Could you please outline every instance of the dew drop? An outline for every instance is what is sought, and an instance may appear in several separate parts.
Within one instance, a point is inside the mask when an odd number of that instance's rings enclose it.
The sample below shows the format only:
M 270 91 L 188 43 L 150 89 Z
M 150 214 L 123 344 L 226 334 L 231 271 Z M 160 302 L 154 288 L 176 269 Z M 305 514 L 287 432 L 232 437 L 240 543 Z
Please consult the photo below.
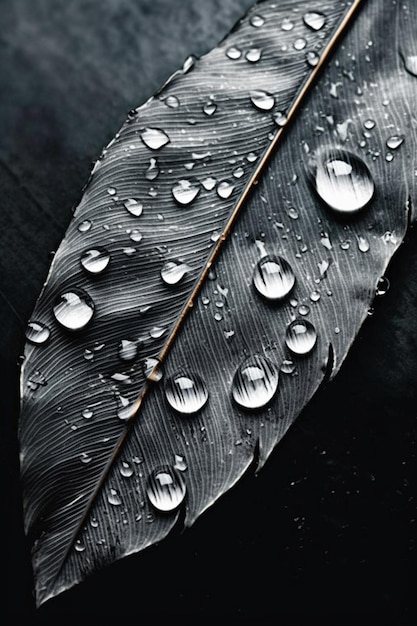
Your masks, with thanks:
M 306 55 L 306 60 L 308 64 L 312 67 L 316 67 L 318 65 L 320 58 L 318 54 L 314 51 L 308 51 Z
M 149 333 L 151 338 L 156 339 L 158 339 L 164 335 L 167 331 L 167 329 L 163 327 L 155 326 L 153 327 L 152 327 Z
M 92 222 L 89 220 L 83 220 L 78 226 L 78 231 L 82 233 L 88 232 L 91 228 L 92 226 Z
M 138 243 L 142 240 L 143 236 L 141 232 L 139 230 L 135 229 L 131 231 L 130 235 L 130 239 L 136 243 Z
M 233 171 L 233 176 L 238 179 L 239 179 L 244 175 L 244 171 L 243 167 L 239 166 Z
M 121 464 L 120 469 L 120 473 L 123 477 L 128 478 L 132 476 L 134 472 L 132 465 L 128 462 L 122 461 Z
M 297 319 L 290 323 L 287 328 L 285 340 L 287 347 L 295 354 L 300 356 L 305 355 L 312 351 L 316 343 L 317 337 L 317 333 L 312 323 L 304 319 Z
M 186 485 L 182 474 L 172 467 L 168 466 L 162 466 L 151 473 L 147 482 L 146 493 L 151 505 L 157 510 L 161 512 L 171 512 L 178 508 L 182 503 L 186 495 Z
M 250 19 L 250 24 L 254 27 L 258 28 L 263 26 L 265 22 L 265 19 L 260 15 L 259 14 L 252 16 Z
M 217 187 L 217 193 L 220 198 L 224 199 L 228 199 L 231 195 L 233 192 L 235 187 L 233 183 L 227 180 L 223 180 L 225 181 L 221 181 Z
M 143 142 L 147 147 L 153 150 L 158 150 L 167 144 L 170 140 L 167 134 L 163 131 L 159 129 L 155 128 L 146 128 L 140 135 Z
M 131 198 L 124 201 L 124 205 L 128 212 L 132 215 L 136 217 L 139 217 L 142 213 L 143 209 L 143 205 L 137 199 Z
M 120 506 L 122 503 L 121 499 L 117 490 L 113 488 L 110 488 L 110 490 L 107 496 L 108 503 L 114 506 Z
M 91 419 L 93 416 L 93 411 L 89 408 L 87 408 L 82 411 L 82 417 L 85 419 Z
M 404 141 L 405 137 L 404 135 L 392 135 L 387 139 L 386 144 L 389 149 L 394 150 L 401 146 Z
M 84 543 L 81 540 L 77 539 L 74 544 L 74 548 L 77 552 L 81 552 L 85 551 L 86 548 Z
M 326 17 L 321 13 L 312 11 L 304 14 L 303 20 L 306 26 L 315 31 L 320 30 L 324 26 L 326 21 Z
M 150 161 L 149 165 L 145 172 L 145 178 L 150 181 L 154 180 L 158 177 L 159 173 L 159 168 L 157 164 L 157 160 L 155 158 L 151 158 Z
M 279 375 L 278 370 L 272 362 L 260 355 L 255 355 L 245 360 L 239 367 L 235 374 L 232 385 L 232 395 L 236 403 L 240 406 L 246 409 L 257 409 L 263 407 L 269 403 L 274 396 L 278 389 Z
M 309 315 L 310 311 L 310 307 L 309 306 L 305 304 L 301 304 L 298 308 L 298 313 L 303 316 L 305 316 Z
M 269 300 L 280 300 L 286 297 L 291 291 L 295 283 L 295 275 L 289 263 L 283 258 L 276 256 L 267 255 L 260 259 L 255 268 L 253 276 L 253 282 L 256 289 L 262 296 Z
M 255 63 L 259 61 L 261 57 L 262 53 L 262 51 L 258 48 L 253 48 L 249 50 L 248 51 L 245 56 L 248 61 L 252 63 Z
M 310 293 L 310 300 L 313 302 L 317 302 L 320 300 L 321 296 L 320 292 L 319 292 L 316 290 L 315 290 Z
M 242 56 L 242 51 L 235 47 L 231 47 L 227 49 L 226 54 L 227 57 L 233 60 L 237 60 L 238 59 Z
M 172 188 L 172 194 L 177 203 L 183 206 L 189 205 L 195 200 L 198 195 L 200 191 L 200 187 L 188 180 L 179 180 Z
M 362 236 L 358 236 L 357 239 L 358 243 L 358 247 L 359 251 L 365 253 L 369 251 L 370 247 L 369 241 L 364 237 Z
M 208 191 L 213 190 L 216 185 L 217 180 L 213 177 L 206 177 L 202 182 L 202 186 Z
M 87 250 L 81 255 L 80 262 L 85 271 L 90 274 L 97 275 L 101 273 L 106 269 L 109 264 L 110 260 L 110 254 L 105 248 L 101 247 L 96 248 Z
M 267 92 L 260 90 L 250 91 L 250 98 L 252 103 L 257 109 L 265 111 L 269 111 L 273 108 L 275 104 L 275 100 L 273 95 Z
M 121 340 L 118 347 L 118 354 L 120 358 L 124 361 L 131 361 L 135 359 L 137 355 L 138 350 L 138 346 L 135 341 L 127 340 Z
M 373 129 L 375 127 L 376 123 L 373 119 L 367 119 L 363 124 L 366 129 L 369 130 Z
M 50 330 L 45 324 L 38 322 L 34 321 L 30 321 L 26 329 L 25 334 L 27 340 L 34 344 L 39 345 L 45 343 L 48 339 L 50 335 Z
M 296 368 L 295 365 L 293 361 L 289 359 L 285 359 L 281 364 L 280 369 L 281 372 L 285 374 L 293 374 Z
M 179 283 L 184 277 L 188 272 L 190 268 L 185 264 L 180 261 L 166 261 L 161 270 L 161 277 L 164 283 L 168 285 L 175 285 Z
M 112 196 L 116 195 L 117 191 L 116 188 L 112 187 L 108 187 L 107 189 L 107 193 L 111 196 Z
M 295 50 L 301 51 L 302 50 L 306 47 L 307 43 L 307 41 L 303 38 L 297 38 L 294 42 L 293 46 Z
M 193 414 L 201 410 L 208 400 L 208 392 L 206 387 L 200 377 L 193 375 L 179 374 L 168 379 L 165 385 L 165 392 L 167 400 L 171 407 L 179 413 L 188 415 Z
M 208 116 L 212 116 L 216 111 L 217 110 L 217 106 L 214 102 L 210 101 L 209 101 L 204 105 L 203 110 L 203 112 Z
M 281 29 L 284 31 L 290 31 L 294 28 L 294 24 L 292 20 L 289 18 L 284 18 L 281 24 Z
M 94 303 L 88 294 L 80 289 L 76 288 L 70 291 L 62 293 L 58 298 L 53 308 L 53 312 L 56 319 L 59 324 L 68 330 L 75 331 L 83 329 L 90 321 L 94 314 Z
M 345 214 L 356 213 L 365 207 L 370 201 L 374 193 L 374 182 L 367 166 L 360 158 L 349 152 L 342 150 L 333 150 L 325 152 L 319 160 L 315 162 L 314 183 L 317 192 L 323 201 L 331 208 L 338 212 Z
M 176 109 L 180 106 L 180 102 L 178 98 L 177 97 L 173 95 L 169 95 L 164 101 L 167 107 L 174 109 Z

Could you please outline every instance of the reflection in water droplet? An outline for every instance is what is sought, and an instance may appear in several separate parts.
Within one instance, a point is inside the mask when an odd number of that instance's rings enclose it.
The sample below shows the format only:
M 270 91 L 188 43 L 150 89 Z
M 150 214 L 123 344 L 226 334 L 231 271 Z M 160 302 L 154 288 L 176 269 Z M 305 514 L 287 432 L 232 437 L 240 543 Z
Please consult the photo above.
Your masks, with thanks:
M 255 355 L 245 360 L 239 367 L 234 377 L 232 385 L 232 395 L 236 403 L 240 406 L 246 409 L 257 409 L 265 406 L 271 401 L 277 391 L 278 387 L 279 377 L 278 370 L 272 362 L 260 355 Z
M 300 356 L 308 354 L 315 346 L 317 338 L 317 334 L 315 328 L 312 323 L 304 319 L 297 319 L 290 323 L 287 328 L 285 341 L 288 348 L 295 354 Z
M 342 150 L 328 150 L 318 160 L 313 163 L 314 175 L 314 182 L 317 193 L 328 206 L 338 212 L 345 214 L 355 213 L 365 207 L 370 201 L 374 193 L 374 182 L 367 166 L 360 158 L 349 152 Z
M 26 329 L 25 335 L 27 340 L 34 344 L 39 345 L 45 343 L 48 339 L 50 335 L 50 330 L 46 325 L 39 322 L 34 321 L 30 321 Z
M 168 285 L 175 285 L 179 283 L 188 272 L 190 268 L 185 264 L 180 261 L 167 261 L 163 266 L 161 270 L 161 277 L 164 282 Z
M 281 372 L 287 374 L 293 374 L 296 368 L 295 365 L 293 361 L 288 359 L 286 359 L 281 363 L 280 370 Z
M 136 217 L 139 217 L 142 213 L 143 209 L 143 205 L 137 200 L 133 198 L 132 198 L 125 200 L 124 205 L 128 212 Z
M 158 177 L 159 173 L 159 168 L 157 164 L 157 160 L 155 158 L 151 158 L 150 161 L 149 165 L 146 171 L 145 172 L 145 176 L 147 180 L 152 181 L 156 179 Z
M 253 282 L 256 289 L 261 295 L 269 300 L 280 300 L 288 295 L 294 286 L 295 282 L 295 275 L 289 263 L 283 258 L 276 256 L 267 255 L 260 259 L 255 268 L 253 276 Z
M 384 276 L 382 276 L 378 281 L 376 289 L 376 295 L 379 296 L 384 296 L 388 291 L 390 286 L 390 282 L 388 278 Z
M 92 222 L 89 220 L 83 220 L 78 226 L 78 231 L 82 233 L 87 232 L 91 229 L 92 225 Z
M 220 198 L 226 199 L 230 197 L 233 192 L 235 187 L 233 183 L 229 181 L 225 180 L 225 181 L 220 182 L 218 186 L 217 187 L 217 193 Z
M 186 485 L 183 476 L 176 470 L 169 466 L 163 466 L 153 471 L 148 480 L 146 489 L 147 497 L 154 508 L 161 512 L 169 512 L 173 511 L 179 507 L 183 501 L 186 495 Z
M 200 377 L 192 375 L 179 374 L 168 379 L 165 385 L 165 392 L 167 400 L 171 407 L 180 414 L 193 414 L 201 410 L 208 400 L 208 391 Z
M 242 56 L 242 51 L 235 47 L 231 47 L 227 49 L 226 53 L 227 57 L 233 60 L 237 60 L 238 59 Z
M 121 340 L 118 347 L 118 354 L 121 359 L 125 361 L 130 361 L 135 359 L 137 355 L 138 347 L 137 343 L 135 341 L 127 340 Z
M 326 19 L 322 13 L 312 11 L 304 14 L 303 19 L 306 26 L 315 31 L 320 30 L 325 25 Z
M 253 48 L 249 50 L 248 51 L 245 56 L 248 61 L 252 63 L 258 62 L 261 58 L 262 52 L 259 48 Z
M 320 58 L 318 54 L 314 51 L 308 51 L 306 55 L 306 60 L 308 64 L 312 67 L 314 67 L 318 65 Z
M 53 308 L 54 315 L 59 324 L 68 330 L 75 331 L 82 329 L 89 323 L 93 316 L 94 312 L 94 303 L 88 294 L 80 289 L 76 288 L 64 293 L 59 296 Z
M 81 257 L 80 262 L 84 270 L 91 274 L 97 275 L 101 273 L 106 269 L 109 264 L 110 260 L 110 254 L 105 248 L 101 247 L 96 247 L 98 248 L 88 250 L 83 253 Z
M 200 191 L 200 187 L 188 180 L 179 180 L 172 188 L 172 194 L 177 203 L 183 206 L 190 205 L 198 195 Z
M 258 28 L 264 25 L 265 21 L 265 19 L 260 15 L 255 15 L 250 18 L 250 24 L 254 27 Z
M 404 135 L 392 135 L 387 139 L 386 144 L 389 149 L 394 150 L 401 146 L 404 141 L 405 137 Z
M 114 506 L 120 506 L 122 502 L 121 501 L 119 494 L 117 490 L 113 488 L 110 488 L 110 490 L 107 496 L 108 503 Z
M 251 101 L 255 107 L 259 109 L 264 111 L 268 111 L 272 109 L 275 105 L 275 101 L 274 96 L 267 92 L 259 90 L 255 90 L 250 92 L 250 97 Z
M 217 110 L 217 106 L 214 102 L 210 101 L 209 101 L 204 105 L 203 110 L 203 112 L 208 116 L 212 116 L 216 111 Z
M 170 141 L 168 135 L 163 131 L 159 129 L 155 128 L 146 128 L 140 135 L 143 142 L 147 147 L 153 150 L 158 150 L 164 146 Z

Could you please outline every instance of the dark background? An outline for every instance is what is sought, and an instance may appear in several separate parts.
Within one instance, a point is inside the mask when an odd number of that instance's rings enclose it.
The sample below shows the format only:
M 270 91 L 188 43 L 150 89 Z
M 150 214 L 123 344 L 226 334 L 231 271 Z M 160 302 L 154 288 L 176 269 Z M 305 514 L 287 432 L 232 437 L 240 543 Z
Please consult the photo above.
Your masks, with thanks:
M 94 161 L 124 121 L 127 111 L 147 99 L 191 52 L 199 56 L 217 44 L 253 0 L 0 0 L 0 261 L 2 424 L 3 494 L 2 570 L 6 580 L 6 623 L 11 626 L 215 624 L 238 625 L 378 624 L 407 625 L 416 623 L 416 526 L 417 236 L 412 230 L 389 268 L 390 291 L 376 302 L 374 315 L 367 320 L 337 379 L 317 394 L 257 477 L 249 474 L 189 529 L 146 551 L 116 563 L 36 610 L 34 606 L 29 551 L 23 534 L 17 440 L 19 356 L 23 350 L 24 330 L 47 273 L 51 252 L 59 245 Z

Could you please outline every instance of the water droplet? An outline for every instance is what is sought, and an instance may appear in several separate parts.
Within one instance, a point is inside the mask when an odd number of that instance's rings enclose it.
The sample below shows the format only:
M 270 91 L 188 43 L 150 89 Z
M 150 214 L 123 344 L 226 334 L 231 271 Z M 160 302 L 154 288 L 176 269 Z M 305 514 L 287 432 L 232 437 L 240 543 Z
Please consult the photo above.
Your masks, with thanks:
M 305 304 L 301 304 L 298 308 L 298 313 L 303 316 L 305 316 L 309 315 L 310 311 L 310 307 L 309 306 Z
M 250 24 L 254 27 L 258 28 L 263 26 L 265 22 L 265 20 L 261 15 L 257 14 L 258 15 L 253 15 L 250 19 Z
M 113 488 L 110 488 L 110 491 L 107 496 L 108 503 L 114 506 L 120 506 L 122 503 L 121 499 L 117 490 Z
M 295 220 L 299 218 L 299 216 L 298 212 L 295 207 L 290 207 L 287 212 L 288 216 L 292 219 Z
M 352 214 L 364 208 L 370 201 L 374 193 L 374 182 L 367 166 L 360 158 L 349 152 L 341 150 L 326 151 L 315 163 L 314 182 L 317 193 L 328 206 L 338 212 L 345 214 Z
M 123 477 L 127 478 L 132 476 L 134 472 L 133 466 L 128 462 L 123 461 L 122 460 L 120 469 L 120 473 Z
M 249 50 L 248 51 L 245 56 L 248 61 L 252 63 L 255 63 L 259 61 L 261 57 L 262 53 L 262 51 L 258 48 L 253 48 Z
M 323 246 L 327 249 L 330 250 L 332 249 L 332 245 L 329 234 L 327 233 L 322 233 L 321 236 L 320 241 Z
M 376 296 L 384 296 L 388 291 L 390 286 L 390 282 L 388 278 L 384 276 L 382 276 L 378 281 L 376 289 Z
M 274 96 L 267 92 L 260 90 L 250 91 L 250 99 L 254 106 L 260 110 L 267 111 L 271 110 L 275 106 L 275 101 Z
M 243 167 L 239 166 L 233 171 L 233 176 L 238 179 L 239 179 L 244 175 L 244 171 Z
M 142 240 L 143 236 L 141 232 L 139 230 L 135 229 L 131 231 L 130 235 L 130 239 L 136 243 L 140 242 Z
M 75 331 L 82 329 L 89 323 L 93 316 L 94 312 L 94 303 L 88 294 L 80 289 L 76 288 L 64 293 L 59 296 L 53 308 L 54 315 L 59 324 L 68 330 Z
M 175 285 L 179 283 L 188 272 L 190 268 L 185 264 L 180 261 L 166 261 L 161 270 L 161 277 L 165 284 L 170 285 Z
M 143 208 L 143 207 L 142 203 L 137 200 L 133 198 L 132 198 L 125 200 L 124 205 L 125 207 L 129 213 L 136 217 L 138 217 L 142 214 Z
M 44 386 L 48 383 L 44 375 L 39 371 L 34 371 L 28 379 L 28 381 L 27 386 L 34 391 L 38 389 L 39 386 Z
M 208 191 L 212 190 L 215 187 L 217 182 L 215 178 L 213 177 L 206 177 L 202 182 L 202 186 Z
M 388 138 L 386 142 L 387 147 L 392 150 L 396 150 L 397 148 L 401 146 L 404 141 L 405 137 L 404 135 L 393 135 Z
M 160 367 L 160 363 L 158 359 L 151 357 L 146 358 L 143 364 L 143 370 L 145 377 L 153 382 L 157 382 L 161 380 L 163 376 L 162 370 Z
M 106 269 L 109 264 L 110 260 L 110 254 L 105 248 L 101 247 L 96 247 L 98 248 L 91 249 L 84 252 L 81 257 L 80 262 L 84 270 L 90 274 L 97 275 L 101 273 Z
M 367 119 L 363 124 L 366 129 L 369 130 L 373 129 L 375 127 L 376 123 L 373 119 Z
M 278 370 L 272 362 L 260 355 L 255 355 L 245 360 L 239 367 L 234 377 L 232 385 L 232 395 L 236 403 L 240 406 L 246 409 L 257 409 L 265 406 L 271 401 L 277 391 L 278 387 L 279 377 Z
M 255 268 L 253 276 L 253 282 L 256 289 L 261 295 L 269 300 L 280 300 L 288 295 L 294 286 L 295 282 L 295 275 L 289 263 L 284 259 L 280 257 L 267 255 L 260 259 Z
M 92 457 L 87 453 L 83 452 L 82 454 L 81 452 L 80 459 L 81 463 L 85 464 L 85 465 L 89 464 L 92 461 Z
M 167 329 L 163 327 L 155 326 L 153 327 L 152 327 L 149 333 L 150 337 L 154 339 L 158 339 L 164 335 L 167 331 Z
M 362 236 L 358 236 L 357 238 L 358 244 L 358 249 L 362 252 L 364 253 L 369 251 L 370 247 L 370 245 L 367 239 Z
M 127 340 L 121 340 L 118 347 L 118 354 L 121 359 L 125 361 L 130 361 L 135 359 L 137 355 L 138 350 L 138 346 L 135 341 Z
M 315 328 L 312 323 L 304 319 L 297 319 L 290 323 L 287 328 L 285 340 L 287 347 L 295 354 L 300 356 L 308 354 L 315 346 L 317 338 L 317 334 Z
M 74 544 L 74 548 L 77 552 L 81 552 L 85 551 L 86 548 L 84 543 L 79 539 L 77 539 Z
M 250 152 L 247 156 L 246 158 L 249 163 L 252 163 L 256 161 L 258 157 L 257 156 L 254 152 Z
M 280 127 L 285 126 L 285 125 L 287 122 L 287 117 L 285 113 L 286 112 L 278 111 L 274 116 L 274 120 L 276 124 Z
M 233 183 L 227 180 L 223 180 L 225 181 L 221 181 L 217 187 L 217 193 L 220 198 L 226 199 L 230 197 L 233 192 L 235 187 Z
M 315 31 L 320 30 L 324 26 L 326 21 L 326 17 L 321 13 L 312 11 L 304 14 L 303 20 L 306 26 Z
M 417 55 L 406 55 L 408 54 L 401 53 L 402 58 L 403 60 L 404 66 L 407 72 L 414 77 L 417 77 Z
M 310 300 L 313 302 L 317 302 L 320 300 L 321 296 L 320 292 L 319 292 L 316 290 L 315 290 L 310 293 Z
M 293 361 L 289 359 L 285 359 L 281 364 L 280 369 L 281 372 L 287 374 L 291 374 L 295 372 L 296 367 Z
M 182 472 L 187 470 L 187 465 L 183 456 L 178 454 L 175 454 L 175 461 L 174 468 Z
M 169 95 L 164 101 L 164 102 L 169 108 L 176 109 L 180 106 L 180 102 L 178 98 L 177 97 L 173 95 Z
M 179 180 L 172 188 L 172 194 L 177 203 L 183 206 L 188 205 L 193 202 L 198 195 L 200 191 L 200 187 L 188 180 Z
M 25 334 L 27 340 L 34 344 L 39 345 L 45 343 L 48 339 L 50 335 L 50 331 L 48 327 L 44 324 L 39 322 L 33 321 L 29 321 Z
M 216 111 L 217 110 L 217 106 L 214 102 L 210 101 L 209 101 L 204 105 L 203 110 L 203 112 L 208 116 L 212 116 Z
M 182 503 L 186 495 L 186 485 L 182 474 L 172 467 L 168 466 L 162 466 L 152 472 L 148 480 L 146 490 L 147 497 L 154 508 L 161 512 L 171 512 L 178 508 Z
M 284 18 L 281 24 L 281 26 L 282 30 L 286 31 L 290 31 L 294 28 L 294 24 L 292 20 L 289 18 Z
M 307 43 L 307 41 L 303 38 L 297 38 L 294 42 L 293 46 L 295 50 L 299 50 L 298 51 L 302 50 L 306 47 Z
M 144 144 L 149 148 L 153 150 L 158 150 L 167 144 L 170 140 L 167 134 L 163 131 L 159 129 L 155 128 L 146 128 L 141 134 L 141 138 Z
M 145 172 L 145 178 L 150 181 L 154 180 L 158 177 L 159 173 L 159 168 L 157 164 L 157 160 L 155 158 L 151 158 L 150 161 L 149 165 Z
M 92 222 L 89 220 L 83 220 L 78 226 L 78 231 L 82 233 L 88 232 L 91 228 L 92 226 Z
M 208 400 L 208 392 L 202 380 L 196 375 L 191 375 L 179 374 L 168 379 L 165 385 L 165 392 L 167 400 L 171 407 L 180 414 L 193 414 L 201 410 Z
M 312 67 L 316 67 L 318 65 L 320 58 L 318 54 L 314 51 L 308 51 L 306 55 L 306 60 L 308 64 Z
M 226 54 L 227 57 L 233 60 L 237 60 L 238 59 L 242 56 L 242 51 L 235 47 L 231 47 L 227 49 Z
M 117 191 L 116 188 L 112 187 L 108 187 L 107 189 L 107 193 L 112 196 L 116 195 Z
M 93 411 L 89 408 L 87 408 L 83 410 L 82 413 L 83 418 L 87 419 L 91 419 L 93 415 Z

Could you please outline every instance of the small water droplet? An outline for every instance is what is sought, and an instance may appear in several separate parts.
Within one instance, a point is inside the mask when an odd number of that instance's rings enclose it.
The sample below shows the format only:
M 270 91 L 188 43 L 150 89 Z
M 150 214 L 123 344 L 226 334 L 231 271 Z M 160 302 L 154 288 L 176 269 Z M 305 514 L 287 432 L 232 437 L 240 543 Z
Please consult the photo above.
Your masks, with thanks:
M 84 543 L 79 539 L 77 539 L 74 544 L 74 548 L 77 552 L 81 552 L 85 551 L 86 547 Z
M 322 233 L 321 236 L 320 241 L 323 246 L 327 249 L 330 250 L 332 249 L 332 245 L 329 234 L 327 233 Z
M 258 157 L 257 156 L 254 152 L 250 152 L 247 156 L 246 158 L 249 163 L 252 163 L 256 161 Z
M 309 315 L 310 311 L 310 307 L 309 306 L 305 304 L 301 304 L 298 308 L 298 313 L 303 316 L 305 316 Z
M 391 162 L 393 160 L 394 156 L 391 152 L 388 152 L 385 157 L 385 159 L 387 162 Z
M 85 408 L 82 412 L 82 417 L 86 419 L 91 419 L 93 416 L 93 411 L 89 408 Z
M 390 286 L 390 282 L 388 278 L 384 276 L 382 276 L 378 281 L 376 289 L 376 296 L 384 296 L 388 291 Z
M 370 130 L 374 128 L 376 124 L 376 122 L 372 119 L 367 119 L 363 124 L 364 127 L 368 130 Z
M 153 382 L 159 382 L 163 376 L 163 372 L 158 359 L 151 357 L 146 358 L 143 364 L 143 370 L 145 377 L 149 380 Z
M 212 116 L 216 111 L 217 110 L 217 106 L 213 101 L 209 101 L 204 105 L 203 110 L 203 112 L 208 116 Z
M 94 303 L 88 294 L 85 291 L 75 288 L 70 291 L 62 293 L 57 299 L 53 309 L 54 316 L 60 325 L 69 330 L 74 331 L 83 329 L 90 321 L 94 314 Z
M 143 204 L 136 199 L 132 198 L 125 200 L 124 205 L 125 207 L 130 214 L 136 217 L 138 217 L 142 214 L 143 208 Z
M 248 61 L 252 63 L 255 63 L 259 61 L 261 57 L 262 53 L 262 51 L 258 48 L 253 48 L 249 50 L 248 51 L 245 56 Z
M 116 195 L 117 191 L 116 188 L 112 187 L 108 187 L 107 189 L 107 193 L 112 196 Z
M 276 124 L 280 127 L 285 126 L 285 125 L 287 122 L 287 117 L 285 113 L 286 112 L 278 111 L 274 116 L 274 120 Z
M 186 495 L 186 485 L 182 474 L 172 467 L 168 466 L 162 466 L 152 472 L 148 480 L 146 490 L 147 497 L 154 508 L 161 512 L 171 512 L 178 508 L 182 503 Z
M 257 409 L 265 406 L 271 401 L 278 389 L 279 375 L 278 370 L 272 362 L 260 355 L 256 355 L 248 358 L 240 365 L 235 374 L 232 385 L 232 395 L 236 403 L 240 406 L 246 409 Z
M 238 59 L 242 56 L 242 51 L 235 47 L 231 47 L 226 50 L 226 56 L 231 59 L 233 60 L 237 60 Z
M 295 354 L 300 356 L 305 355 L 312 351 L 316 343 L 317 337 L 317 333 L 312 323 L 304 319 L 297 319 L 290 323 L 287 328 L 285 340 L 287 347 Z
M 358 249 L 362 252 L 364 253 L 369 251 L 370 247 L 369 241 L 364 237 L 363 236 L 359 236 L 357 237 L 358 245 Z
M 190 268 L 186 264 L 179 261 L 166 261 L 161 270 L 161 277 L 165 284 L 170 285 L 177 285 L 184 277 L 188 272 Z
M 175 461 L 174 468 L 182 472 L 187 470 L 187 465 L 183 456 L 178 454 L 175 454 Z
M 120 469 L 120 473 L 123 477 L 128 478 L 132 476 L 134 472 L 133 466 L 128 462 L 122 461 L 121 464 Z
M 250 19 L 250 24 L 254 27 L 258 28 L 263 26 L 265 22 L 265 20 L 261 15 L 257 14 L 258 15 L 253 15 Z
M 280 369 L 281 372 L 287 374 L 291 374 L 295 372 L 296 367 L 293 361 L 289 359 L 285 359 L 281 364 Z
M 159 129 L 155 128 L 146 128 L 140 135 L 143 142 L 147 147 L 153 150 L 158 150 L 167 144 L 170 140 L 167 134 L 163 131 Z
M 402 52 L 401 54 L 402 60 L 403 58 L 404 67 L 409 74 L 414 77 L 417 77 L 417 55 L 408 55 Z
M 303 19 L 306 26 L 315 31 L 320 30 L 325 25 L 326 21 L 326 17 L 320 12 L 311 11 L 304 14 Z
M 275 100 L 273 95 L 267 92 L 260 90 L 255 90 L 250 92 L 250 99 L 253 105 L 260 110 L 269 111 L 273 108 L 275 104 Z
M 298 212 L 295 207 L 290 207 L 287 212 L 288 216 L 292 219 L 295 220 L 299 218 L 299 216 Z
M 225 181 L 221 181 L 217 187 L 217 193 L 220 198 L 226 199 L 230 197 L 233 192 L 235 187 L 233 183 L 227 180 L 223 180 Z
M 208 400 L 208 391 L 200 377 L 193 375 L 179 374 L 168 379 L 165 385 L 165 392 L 167 400 L 171 407 L 179 413 L 188 415 L 193 414 L 201 410 Z
M 143 236 L 141 232 L 139 230 L 135 229 L 131 231 L 130 235 L 130 239 L 136 243 L 138 243 L 142 240 Z
M 151 158 L 150 161 L 149 165 L 145 172 L 145 178 L 150 181 L 154 180 L 158 177 L 159 173 L 159 169 L 156 158 Z
M 216 185 L 217 182 L 215 178 L 213 177 L 207 177 L 202 181 L 202 185 L 204 188 L 205 189 L 209 191 L 213 189 Z
M 331 150 L 325 152 L 319 160 L 310 162 L 314 165 L 314 184 L 317 192 L 323 201 L 331 208 L 338 212 L 345 214 L 355 213 L 364 208 L 372 199 L 374 192 L 374 182 L 367 166 L 360 158 L 349 152 L 342 150 Z
M 149 333 L 150 337 L 154 339 L 158 339 L 164 335 L 167 331 L 167 329 L 163 327 L 155 326 L 153 327 L 152 327 Z
M 401 146 L 404 141 L 405 137 L 404 135 L 392 135 L 387 139 L 386 144 L 389 149 L 394 150 Z
M 50 330 L 45 324 L 38 322 L 34 321 L 30 321 L 26 329 L 25 335 L 27 340 L 34 344 L 39 345 L 45 343 L 48 339 L 50 335 Z
M 261 295 L 269 300 L 280 300 L 286 297 L 291 291 L 295 283 L 295 275 L 289 263 L 283 258 L 276 256 L 267 255 L 260 259 L 255 268 L 253 276 L 253 282 L 256 289 Z
M 320 58 L 318 54 L 314 51 L 308 51 L 306 55 L 306 60 L 308 64 L 312 67 L 316 67 L 318 65 Z
M 108 503 L 114 506 L 120 506 L 122 503 L 121 499 L 117 490 L 113 488 L 110 488 L 110 490 L 107 496 Z
M 172 194 L 177 203 L 183 206 L 189 205 L 195 200 L 198 195 L 200 191 L 200 187 L 196 184 L 188 180 L 179 180 L 172 188 Z
M 294 28 L 294 24 L 292 20 L 289 18 L 284 18 L 281 24 L 281 29 L 285 31 L 290 31 Z
M 239 166 L 233 172 L 233 176 L 238 179 L 239 179 L 244 175 L 244 171 L 243 167 Z
M 169 95 L 164 101 L 167 107 L 174 109 L 176 109 L 180 106 L 180 102 L 178 98 L 177 97 L 173 95 Z
M 319 292 L 316 290 L 315 290 L 310 293 L 310 300 L 313 302 L 317 302 L 320 300 L 321 296 L 320 292 Z
M 84 270 L 90 274 L 97 275 L 101 273 L 106 269 L 109 264 L 110 260 L 110 254 L 105 248 L 101 247 L 96 248 L 87 250 L 81 255 L 80 262 Z
M 137 342 L 129 340 L 121 340 L 118 347 L 118 354 L 121 359 L 125 361 L 131 361 L 135 359 L 137 355 L 138 349 Z
M 295 50 L 301 51 L 302 50 L 306 47 L 307 43 L 307 41 L 303 38 L 297 38 L 294 42 L 293 46 Z
M 82 454 L 81 452 L 80 459 L 81 463 L 85 464 L 85 465 L 89 464 L 92 461 L 92 457 L 87 453 L 83 452 Z
M 83 220 L 78 226 L 78 231 L 82 233 L 88 232 L 91 228 L 92 226 L 92 222 L 89 220 Z

